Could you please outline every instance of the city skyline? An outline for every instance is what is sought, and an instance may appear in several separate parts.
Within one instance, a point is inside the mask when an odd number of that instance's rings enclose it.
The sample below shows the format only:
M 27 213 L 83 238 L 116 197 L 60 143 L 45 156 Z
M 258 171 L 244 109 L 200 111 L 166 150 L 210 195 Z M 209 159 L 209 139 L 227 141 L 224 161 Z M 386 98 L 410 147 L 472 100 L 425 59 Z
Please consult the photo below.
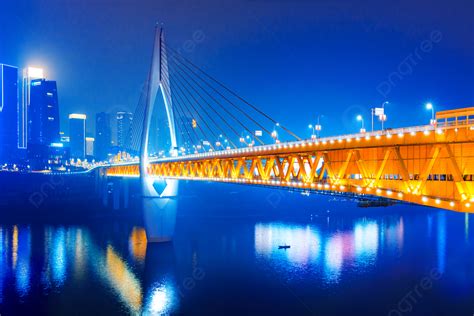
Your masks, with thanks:
M 472 60 L 473 44 L 463 39 L 472 36 L 473 22 L 468 16 L 473 3 L 460 1 L 448 4 L 422 2 L 410 3 L 409 10 L 416 16 L 422 13 L 423 19 L 404 17 L 388 5 L 374 2 L 364 8 L 350 4 L 336 3 L 331 5 L 306 3 L 298 7 L 291 7 L 286 1 L 278 2 L 269 10 L 256 3 L 243 5 L 238 2 L 230 2 L 218 8 L 213 1 L 178 14 L 161 14 L 178 11 L 185 4 L 164 2 L 160 5 L 145 1 L 129 18 L 130 29 L 117 28 L 114 22 L 127 14 L 132 5 L 121 2 L 109 12 L 111 23 L 104 23 L 97 13 L 72 19 L 63 19 L 81 6 L 75 2 L 66 7 L 57 1 L 50 1 L 34 12 L 34 17 L 27 17 L 21 7 L 7 4 L 10 14 L 1 19 L 5 25 L 0 32 L 10 44 L 0 51 L 0 61 L 11 64 L 44 66 L 47 76 L 58 81 L 60 93 L 60 103 L 64 105 L 61 120 L 64 124 L 67 113 L 80 112 L 92 117 L 98 112 L 133 111 L 138 101 L 150 58 L 152 27 L 156 22 L 163 22 L 170 45 L 248 98 L 264 110 L 282 119 L 293 116 L 286 104 L 297 103 L 301 113 L 307 113 L 307 123 L 291 119 L 285 123 L 301 135 L 308 135 L 307 124 L 313 123 L 318 115 L 322 114 L 322 135 L 330 135 L 342 130 L 346 133 L 358 129 L 354 116 L 361 113 L 368 120 L 370 109 L 387 100 L 393 104 L 387 108 L 388 121 L 391 127 L 403 126 L 413 121 L 423 123 L 430 118 L 422 105 L 430 101 L 440 110 L 473 105 L 474 96 L 471 87 L 474 81 Z M 24 35 L 33 28 L 33 19 L 50 15 L 55 13 L 62 18 L 44 28 L 40 23 L 21 45 L 12 39 L 12 35 Z M 97 26 L 95 35 L 78 41 L 70 41 L 69 37 L 61 38 L 61 43 L 53 29 L 62 28 L 64 36 L 80 34 L 80 27 L 88 24 Z M 90 3 L 89 10 L 98 12 L 105 8 L 104 4 Z M 223 20 L 227 20 L 228 29 L 215 28 Z M 104 58 L 103 51 L 114 50 L 113 57 Z M 24 6 L 37 7 L 32 1 L 22 1 Z M 238 18 L 232 18 L 226 9 L 238 13 Z M 94 132 L 94 122 L 90 122 L 88 133 Z M 403 111 L 410 111 L 410 116 L 398 116 Z M 263 89 L 254 88 L 261 82 L 265 83 Z M 353 15 L 353 19 L 345 20 L 345 15 Z M 212 18 L 203 19 L 207 11 Z M 87 95 L 80 94 L 80 90 L 88 90 Z M 82 83 L 84 76 L 92 79 Z M 253 37 L 258 29 L 258 41 Z M 284 15 L 289 10 L 295 14 Z M 452 12 L 443 17 L 445 11 Z M 431 10 L 424 10 L 427 4 Z M 330 30 L 331 36 L 324 36 Z

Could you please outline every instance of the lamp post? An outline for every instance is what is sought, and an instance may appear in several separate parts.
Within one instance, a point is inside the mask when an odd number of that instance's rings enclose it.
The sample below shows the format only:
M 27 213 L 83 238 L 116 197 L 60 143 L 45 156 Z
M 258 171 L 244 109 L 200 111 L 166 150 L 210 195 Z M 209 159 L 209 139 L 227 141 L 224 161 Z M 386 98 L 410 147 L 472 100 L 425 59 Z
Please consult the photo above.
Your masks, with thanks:
M 371 131 L 374 132 L 374 115 L 375 109 L 373 108 L 371 108 Z
M 428 103 L 425 105 L 427 110 L 431 110 L 432 116 L 430 121 L 430 125 L 435 126 L 436 124 L 435 116 L 434 107 L 432 103 Z
M 280 143 L 279 139 L 278 138 L 277 126 L 278 127 L 281 125 L 278 123 L 276 123 L 273 130 L 271 134 L 271 136 L 275 141 L 276 144 Z
M 315 130 L 315 126 L 314 126 L 311 124 L 309 124 L 308 127 L 312 132 L 311 135 L 311 139 L 314 140 L 316 139 Z
M 361 121 L 361 126 L 360 133 L 365 133 L 366 131 L 365 127 L 364 126 L 364 120 L 362 116 L 361 115 L 357 115 L 356 119 L 358 120 L 356 121 Z
M 382 132 L 384 129 L 384 121 L 386 121 L 386 117 L 387 118 L 385 114 L 384 108 L 385 104 L 387 104 L 390 102 L 386 101 L 382 103 L 383 114 L 379 117 L 382 123 Z
M 320 136 L 320 132 L 322 128 L 322 126 L 320 124 L 320 119 L 321 115 L 318 115 L 317 119 L 317 123 L 314 128 L 315 128 L 315 129 L 317 133 L 317 137 L 319 138 Z

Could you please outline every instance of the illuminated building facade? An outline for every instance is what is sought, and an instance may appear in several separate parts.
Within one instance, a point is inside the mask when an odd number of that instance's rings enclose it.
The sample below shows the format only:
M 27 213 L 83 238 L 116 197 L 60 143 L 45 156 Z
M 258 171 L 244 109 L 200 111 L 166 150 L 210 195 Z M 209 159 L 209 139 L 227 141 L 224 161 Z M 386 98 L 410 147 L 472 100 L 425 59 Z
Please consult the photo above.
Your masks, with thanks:
M 17 146 L 17 128 L 16 124 L 18 115 L 17 116 L 18 104 L 18 68 L 11 66 L 0 64 L 0 162 L 4 162 L 11 161 L 13 153 L 14 153 Z
M 129 112 L 117 112 L 117 144 L 118 146 L 121 150 L 125 150 L 129 149 L 131 141 L 131 129 L 133 117 L 133 114 Z
M 18 119 L 17 123 L 18 137 L 18 148 L 22 149 L 26 149 L 28 144 L 28 110 L 30 103 L 30 95 L 31 81 L 37 79 L 44 79 L 44 71 L 40 68 L 29 67 L 23 70 L 22 95 L 22 101 L 18 108 Z
M 70 152 L 71 158 L 78 159 L 84 159 L 86 151 L 86 138 L 85 133 L 86 119 L 86 115 L 82 114 L 69 114 L 70 132 Z
M 95 139 L 92 137 L 86 137 L 86 156 L 89 158 L 93 158 L 94 156 L 94 147 Z
M 58 97 L 57 92 L 57 85 L 55 81 L 47 81 L 42 79 L 31 80 L 30 95 L 30 104 L 28 110 L 28 143 L 48 146 L 52 143 L 59 141 L 60 126 L 59 117 Z
M 110 114 L 103 112 L 96 114 L 96 132 L 94 153 L 97 160 L 106 160 L 111 149 L 111 135 Z

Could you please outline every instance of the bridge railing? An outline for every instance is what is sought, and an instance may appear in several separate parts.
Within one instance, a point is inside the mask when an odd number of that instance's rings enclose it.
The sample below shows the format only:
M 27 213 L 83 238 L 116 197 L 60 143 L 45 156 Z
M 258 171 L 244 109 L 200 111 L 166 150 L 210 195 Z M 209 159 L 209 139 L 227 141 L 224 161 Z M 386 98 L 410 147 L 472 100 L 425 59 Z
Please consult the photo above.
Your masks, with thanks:
M 149 162 L 154 163 L 180 160 L 199 159 L 224 155 L 230 155 L 243 154 L 255 151 L 263 151 L 280 149 L 288 147 L 295 147 L 304 146 L 313 143 L 323 143 L 321 144 L 341 142 L 345 140 L 360 139 L 393 135 L 414 134 L 414 133 L 435 131 L 441 134 L 445 129 L 466 128 L 474 128 L 474 119 L 469 119 L 462 120 L 450 121 L 444 119 L 437 121 L 435 125 L 424 125 L 400 128 L 391 128 L 369 132 L 331 136 L 314 139 L 308 139 L 297 141 L 284 142 L 250 147 L 245 147 L 233 149 L 227 149 L 195 154 L 190 154 L 173 157 L 150 157 Z M 134 160 L 115 163 L 110 165 L 130 165 L 140 163 L 135 158 Z

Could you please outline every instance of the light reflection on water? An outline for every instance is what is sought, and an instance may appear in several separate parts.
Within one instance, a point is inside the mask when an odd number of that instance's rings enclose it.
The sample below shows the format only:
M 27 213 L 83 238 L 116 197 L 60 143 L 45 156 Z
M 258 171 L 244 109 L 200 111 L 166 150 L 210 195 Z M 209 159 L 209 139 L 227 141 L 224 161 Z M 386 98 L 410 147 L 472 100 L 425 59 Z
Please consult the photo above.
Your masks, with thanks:
M 106 272 L 105 279 L 117 294 L 125 305 L 129 308 L 131 312 L 136 313 L 140 312 L 142 304 L 143 296 L 141 285 L 137 278 L 124 261 L 115 251 L 111 245 L 108 245 L 106 251 L 105 262 Z
M 147 248 L 147 242 L 145 229 L 140 227 L 133 227 L 131 234 L 130 232 L 129 240 L 128 245 L 129 243 L 129 250 L 134 259 L 141 263 L 145 261 L 146 252 Z
M 446 252 L 450 250 L 448 223 L 453 223 L 449 214 L 440 211 L 427 220 L 423 216 L 417 221 L 409 217 L 396 216 L 350 219 L 339 222 L 322 218 L 318 221 L 307 224 L 280 222 L 251 222 L 248 230 L 238 230 L 236 236 L 228 229 L 217 230 L 220 224 L 216 224 L 207 235 L 201 231 L 188 240 L 177 242 L 176 249 L 153 256 L 153 247 L 147 245 L 145 231 L 140 227 L 127 226 L 120 235 L 112 228 L 106 233 L 86 227 L 64 226 L 28 226 L 22 225 L 0 226 L 0 307 L 10 301 L 24 302 L 33 295 L 45 297 L 49 295 L 61 295 L 68 298 L 79 294 L 73 288 L 87 284 L 95 289 L 94 295 L 114 298 L 113 305 L 119 306 L 119 312 L 126 314 L 150 314 L 159 315 L 177 311 L 185 300 L 199 292 L 207 280 L 195 279 L 196 285 L 188 286 L 183 281 L 190 278 L 197 267 L 206 269 L 206 275 L 212 276 L 213 269 L 205 266 L 218 261 L 220 257 L 227 255 L 239 265 L 247 265 L 253 261 L 259 268 L 263 266 L 278 278 L 299 282 L 304 278 L 333 288 L 356 275 L 364 277 L 375 273 L 376 269 L 409 253 L 410 259 L 417 256 L 417 247 L 432 255 L 429 268 L 435 267 L 442 273 L 449 269 L 450 264 Z M 460 222 L 459 237 L 467 242 L 469 238 L 469 216 L 463 216 Z M 210 240 L 232 240 L 232 250 L 216 247 Z M 173 257 L 175 253 L 181 262 L 163 262 L 164 257 Z M 291 245 L 290 250 L 277 249 L 281 245 Z M 185 267 L 178 277 L 177 266 Z M 239 228 L 247 226 L 239 222 Z M 227 267 L 218 267 L 225 272 Z M 198 266 L 198 255 L 201 259 Z
M 16 281 L 16 286 L 20 297 L 23 297 L 27 295 L 30 289 L 30 266 L 31 244 L 30 228 L 29 227 L 19 230 L 17 226 L 14 226 L 13 231 L 13 247 L 14 251 L 13 258 L 13 270 L 15 271 Z
M 384 242 L 384 248 L 388 251 L 400 251 L 403 247 L 404 234 L 403 217 L 389 222 L 362 219 L 355 222 L 353 227 L 345 229 L 322 233 L 317 225 L 309 225 L 287 224 L 278 222 L 272 223 L 260 223 L 255 226 L 255 251 L 257 256 L 277 265 L 278 269 L 291 270 L 296 266 L 302 268 L 309 266 L 313 268 L 322 267 L 324 281 L 328 283 L 338 282 L 344 266 L 351 266 L 359 272 L 376 264 L 379 253 L 380 242 Z M 290 245 L 291 249 L 277 249 L 281 245 Z M 311 271 L 319 271 L 319 269 L 307 269 Z

